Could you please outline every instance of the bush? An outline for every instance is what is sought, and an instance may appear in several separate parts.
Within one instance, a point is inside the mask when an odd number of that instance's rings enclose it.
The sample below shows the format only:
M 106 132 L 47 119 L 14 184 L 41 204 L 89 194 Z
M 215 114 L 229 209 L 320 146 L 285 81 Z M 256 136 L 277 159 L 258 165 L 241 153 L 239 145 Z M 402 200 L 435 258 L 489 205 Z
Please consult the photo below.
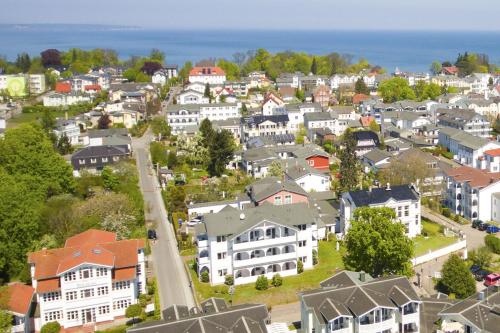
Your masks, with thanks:
M 455 222 L 459 222 L 460 220 L 460 216 L 459 215 L 455 215 L 454 214 L 453 219 Z
M 318 254 L 316 250 L 314 250 L 313 249 L 312 254 L 313 265 L 317 265 L 318 263 Z
M 299 259 L 297 263 L 297 273 L 300 274 L 304 271 L 303 267 L 303 263 L 302 260 Z
M 492 234 L 485 236 L 485 243 L 488 248 L 493 252 L 496 254 L 500 254 L 500 238 L 499 238 Z
M 225 278 L 225 284 L 229 286 L 233 285 L 234 283 L 234 279 L 233 275 L 226 275 Z
M 262 275 L 260 275 L 257 279 L 255 284 L 255 288 L 258 290 L 264 290 L 268 289 L 268 280 L 266 276 Z
M 283 280 L 279 273 L 278 273 L 273 276 L 271 283 L 274 287 L 278 287 L 282 285 L 283 284 Z
M 203 271 L 201 274 L 201 282 L 208 283 L 210 280 L 208 271 Z
M 60 324 L 58 322 L 54 321 L 55 322 L 50 322 L 43 325 L 40 331 L 40 333 L 59 333 L 59 332 L 61 328 Z
M 451 210 L 448 208 L 443 208 L 442 213 L 442 215 L 448 218 L 450 218 L 451 214 Z

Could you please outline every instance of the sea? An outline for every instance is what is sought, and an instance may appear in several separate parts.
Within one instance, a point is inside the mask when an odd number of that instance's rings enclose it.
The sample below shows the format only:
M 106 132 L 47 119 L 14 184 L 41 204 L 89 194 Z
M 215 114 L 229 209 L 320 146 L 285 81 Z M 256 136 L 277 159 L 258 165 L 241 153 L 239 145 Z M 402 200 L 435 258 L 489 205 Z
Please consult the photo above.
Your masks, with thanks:
M 0 25 L 0 55 L 12 60 L 22 51 L 37 56 L 43 49 L 52 48 L 66 50 L 74 47 L 83 49 L 108 48 L 116 50 L 122 60 L 134 55 L 142 56 L 148 54 L 153 47 L 165 52 L 167 63 L 181 65 L 188 61 L 194 62 L 209 58 L 224 58 L 231 60 L 235 52 L 245 52 L 262 48 L 275 52 L 290 50 L 322 55 L 334 52 L 351 56 L 354 61 L 364 57 L 373 65 L 379 65 L 391 72 L 397 68 L 403 71 L 425 72 L 433 61 L 454 61 L 459 53 L 468 52 L 483 53 L 488 55 L 492 63 L 500 64 L 500 31 L 486 32 L 460 31 L 363 31 L 337 30 L 333 31 L 249 30 L 167 30 L 132 27 L 88 25 Z

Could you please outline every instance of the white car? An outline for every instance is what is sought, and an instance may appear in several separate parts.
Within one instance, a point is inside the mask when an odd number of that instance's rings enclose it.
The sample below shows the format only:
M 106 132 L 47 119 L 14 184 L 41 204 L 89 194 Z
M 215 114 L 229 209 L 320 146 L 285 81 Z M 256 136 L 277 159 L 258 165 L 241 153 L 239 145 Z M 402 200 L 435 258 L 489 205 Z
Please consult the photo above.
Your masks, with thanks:
M 187 221 L 187 225 L 190 227 L 193 227 L 200 223 L 201 223 L 201 218 L 193 218 L 195 219 L 191 219 L 188 223 Z

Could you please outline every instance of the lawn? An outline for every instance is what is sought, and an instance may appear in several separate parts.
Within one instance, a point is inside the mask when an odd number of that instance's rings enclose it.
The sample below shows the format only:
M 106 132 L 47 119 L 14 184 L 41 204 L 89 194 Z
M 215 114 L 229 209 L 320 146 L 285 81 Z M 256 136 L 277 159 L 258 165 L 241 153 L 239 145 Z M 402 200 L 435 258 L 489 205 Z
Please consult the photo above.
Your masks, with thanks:
M 446 237 L 442 232 L 443 227 L 438 224 L 422 218 L 422 235 L 418 236 L 414 239 L 415 245 L 415 255 L 417 256 L 425 254 L 429 252 L 429 250 L 435 250 L 452 244 L 458 240 L 454 237 Z
M 255 289 L 255 284 L 239 285 L 235 287 L 235 292 L 233 299 L 233 304 L 254 303 L 263 303 L 269 306 L 288 303 L 297 302 L 297 292 L 318 288 L 320 282 L 335 274 L 338 270 L 343 268 L 342 258 L 340 252 L 336 251 L 334 242 L 319 242 L 319 262 L 314 269 L 308 270 L 299 275 L 287 277 L 283 277 L 283 286 L 276 288 L 272 287 L 264 291 L 259 291 Z M 190 270 L 196 291 L 196 296 L 199 301 L 212 297 L 220 297 L 229 300 L 228 287 L 224 285 L 212 287 L 208 284 L 200 282 L 195 271 L 191 268 Z
M 28 123 L 32 122 L 37 121 L 42 117 L 43 112 L 33 112 L 31 113 L 21 113 L 13 118 L 9 119 L 7 122 L 7 127 L 16 127 L 24 123 Z M 55 119 L 56 118 L 60 118 L 65 117 L 65 113 L 66 111 L 51 111 L 51 115 L 53 115 Z M 77 115 L 80 113 L 76 112 L 67 111 L 68 117 L 72 117 Z

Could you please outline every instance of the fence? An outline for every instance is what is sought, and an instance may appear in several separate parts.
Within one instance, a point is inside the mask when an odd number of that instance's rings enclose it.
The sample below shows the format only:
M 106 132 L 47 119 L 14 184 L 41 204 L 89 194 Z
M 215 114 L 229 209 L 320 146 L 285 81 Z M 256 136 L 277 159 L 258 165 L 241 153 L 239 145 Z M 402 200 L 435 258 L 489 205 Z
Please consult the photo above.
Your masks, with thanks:
M 468 258 L 467 257 L 466 243 L 466 239 L 462 239 L 455 243 L 443 248 L 434 251 L 430 251 L 426 254 L 412 259 L 413 266 L 415 266 L 432 260 L 449 254 L 464 249 L 465 251 L 464 259 Z

